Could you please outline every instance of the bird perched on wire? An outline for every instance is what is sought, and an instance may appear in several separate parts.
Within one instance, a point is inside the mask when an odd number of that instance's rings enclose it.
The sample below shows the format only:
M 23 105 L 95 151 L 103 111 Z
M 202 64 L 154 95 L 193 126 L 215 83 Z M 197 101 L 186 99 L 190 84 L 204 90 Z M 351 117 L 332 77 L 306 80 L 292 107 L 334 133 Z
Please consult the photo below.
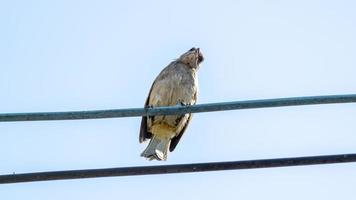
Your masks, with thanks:
M 198 89 L 198 83 L 197 72 L 199 68 L 199 64 L 204 60 L 204 58 L 199 48 L 191 48 L 191 49 L 172 62 L 165 68 L 161 72 L 156 78 L 152 85 L 147 99 L 145 103 L 145 107 L 173 106 L 178 105 L 196 105 Z M 148 158 L 150 160 L 167 160 L 168 149 L 171 153 L 175 148 L 186 129 L 193 115 L 188 113 L 187 114 L 179 115 L 155 116 L 142 117 L 139 139 L 140 143 L 148 139 L 151 139 L 146 149 L 142 152 L 141 156 Z

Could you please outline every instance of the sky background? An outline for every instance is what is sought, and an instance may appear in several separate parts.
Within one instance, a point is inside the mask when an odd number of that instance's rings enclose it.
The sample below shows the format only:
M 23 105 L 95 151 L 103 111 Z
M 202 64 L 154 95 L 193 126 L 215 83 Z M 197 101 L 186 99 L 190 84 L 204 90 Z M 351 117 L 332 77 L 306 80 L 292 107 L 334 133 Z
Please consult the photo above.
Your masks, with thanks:
M 206 58 L 199 71 L 200 91 L 198 103 L 301 96 L 344 94 L 356 93 L 356 1 L 185 1 L 73 1 L 69 0 L 53 1 L 12 1 L 0 1 L 0 113 L 23 112 L 90 110 L 142 107 L 154 78 L 167 64 L 192 47 L 200 47 Z M 138 144 L 140 117 L 96 120 L 0 123 L 0 174 L 77 169 L 83 169 L 239 160 L 349 153 L 356 153 L 356 104 L 327 105 L 243 110 L 195 114 L 190 126 L 175 150 L 165 162 L 149 162 L 139 156 L 147 144 Z M 356 164 L 337 164 L 297 167 L 200 173 L 70 180 L 0 185 L 0 200 L 37 200 L 156 199 L 271 199 L 275 200 L 326 199 L 349 199 L 354 196 L 356 181 Z

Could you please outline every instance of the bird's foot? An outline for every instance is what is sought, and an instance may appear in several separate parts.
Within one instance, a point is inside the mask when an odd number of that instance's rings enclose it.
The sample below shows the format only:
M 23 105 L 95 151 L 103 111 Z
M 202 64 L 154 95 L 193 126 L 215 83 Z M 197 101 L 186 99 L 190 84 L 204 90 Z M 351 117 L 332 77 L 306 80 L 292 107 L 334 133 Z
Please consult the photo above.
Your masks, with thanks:
M 182 100 L 178 100 L 177 105 L 184 106 L 189 106 L 190 104 L 185 102 Z

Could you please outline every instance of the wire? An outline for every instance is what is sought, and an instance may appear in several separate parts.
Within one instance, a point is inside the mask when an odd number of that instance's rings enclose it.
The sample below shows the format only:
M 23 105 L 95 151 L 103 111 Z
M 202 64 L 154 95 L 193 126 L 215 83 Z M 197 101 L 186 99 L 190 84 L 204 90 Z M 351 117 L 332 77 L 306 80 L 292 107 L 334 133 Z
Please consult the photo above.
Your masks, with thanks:
M 337 95 L 321 96 L 299 97 L 286 98 L 268 99 L 257 100 L 239 101 L 216 103 L 203 104 L 187 106 L 179 106 L 181 105 L 166 107 L 144 108 L 118 109 L 106 110 L 82 111 L 56 112 L 21 113 L 12 113 L 0 114 L 0 122 L 21 121 L 30 121 L 53 120 L 70 120 L 87 119 L 110 118 L 133 117 L 142 116 L 165 115 L 171 115 L 189 113 L 194 113 L 220 111 L 243 109 L 276 107 L 306 105 L 324 104 L 343 103 L 349 103 L 356 102 L 356 94 L 350 94 L 348 95 Z
M 178 173 L 229 170 L 280 167 L 307 165 L 356 162 L 356 154 L 344 154 L 342 155 L 333 155 L 305 157 L 285 158 L 257 160 L 205 163 L 172 165 L 144 166 L 100 169 L 75 170 L 31 173 L 4 175 L 0 175 L 0 184 L 40 181 L 91 178 L 101 177 L 122 176 L 161 174 Z M 108 110 L 84 111 L 56 112 L 20 113 L 12 113 L 0 114 L 0 122 L 19 121 L 59 120 L 90 119 L 105 118 L 146 116 L 159 115 L 175 115 L 187 113 L 194 113 L 220 111 L 229 110 L 246 109 L 276 107 L 321 104 L 344 103 L 349 103 L 356 102 L 356 94 L 338 95 L 320 96 L 300 97 L 269 99 L 227 102 L 204 104 L 197 105 L 145 108 L 120 109 Z
M 147 166 L 127 167 L 117 168 L 95 169 L 78 170 L 62 171 L 44 172 L 20 174 L 0 175 L 0 184 L 28 182 L 72 179 L 95 178 L 103 177 L 126 176 L 143 175 L 164 174 L 211 171 L 248 169 L 265 168 L 279 167 L 298 166 L 307 165 L 326 164 L 339 163 L 356 162 L 356 154 L 344 154 L 342 155 L 333 155 L 315 156 L 305 157 L 283 158 L 272 159 L 252 160 L 243 161 L 221 162 L 203 163 L 187 164 L 169 165 Z

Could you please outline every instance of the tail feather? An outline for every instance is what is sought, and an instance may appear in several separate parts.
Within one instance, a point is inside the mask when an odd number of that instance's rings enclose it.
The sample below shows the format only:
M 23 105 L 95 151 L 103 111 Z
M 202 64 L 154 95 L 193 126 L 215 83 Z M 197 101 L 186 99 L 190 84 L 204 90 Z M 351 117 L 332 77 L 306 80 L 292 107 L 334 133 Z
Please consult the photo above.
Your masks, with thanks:
M 170 139 L 166 138 L 159 138 L 155 136 L 153 136 L 145 150 L 142 152 L 141 156 L 144 157 L 148 158 L 150 160 L 156 159 L 157 160 L 167 160 L 167 155 L 170 142 Z

